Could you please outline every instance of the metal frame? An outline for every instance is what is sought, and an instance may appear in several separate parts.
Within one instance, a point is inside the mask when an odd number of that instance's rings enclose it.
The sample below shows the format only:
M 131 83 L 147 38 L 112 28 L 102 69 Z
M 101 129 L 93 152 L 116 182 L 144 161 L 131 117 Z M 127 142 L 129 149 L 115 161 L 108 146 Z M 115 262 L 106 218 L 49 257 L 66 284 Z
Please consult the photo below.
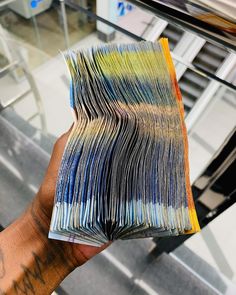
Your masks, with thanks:
M 192 62 L 202 48 L 206 42 L 207 41 L 202 38 L 186 32 L 185 31 L 182 37 L 174 49 L 173 52 L 175 54 L 182 57 L 182 58 L 190 63 L 192 63 Z M 176 68 L 176 72 L 177 80 L 181 80 L 180 79 L 183 75 L 187 69 L 188 67 L 180 63 L 176 63 L 175 68 Z
M 32 73 L 28 65 L 20 51 L 15 45 L 13 41 L 6 41 L 8 40 L 7 36 L 4 36 L 4 32 L 0 24 L 0 28 L 1 34 L 0 39 L 3 43 L 7 58 L 11 60 L 10 63 L 0 70 L 0 78 L 1 78 L 11 72 L 13 76 L 17 81 L 18 79 L 15 70 L 18 68 L 22 69 L 27 80 L 29 84 L 30 88 L 18 94 L 10 99 L 5 103 L 0 101 L 0 110 L 13 105 L 18 102 L 25 98 L 29 93 L 33 93 L 38 112 L 29 117 L 27 121 L 30 121 L 39 115 L 42 129 L 45 134 L 47 133 L 47 129 L 43 106 L 41 97 L 39 91 Z M 16 56 L 14 58 L 11 56 L 10 49 L 13 50 Z
M 155 23 L 152 29 L 145 34 L 144 32 L 142 35 L 142 37 L 147 40 L 154 42 L 156 41 L 167 26 L 168 24 L 169 23 L 161 19 L 157 18 L 156 17 Z
M 199 98 L 190 112 L 186 118 L 186 126 L 189 133 L 191 133 L 195 124 L 197 123 L 199 116 L 201 116 L 205 111 L 209 105 L 211 103 L 217 98 L 215 95 L 216 91 L 218 90 L 220 86 L 218 82 L 214 81 L 210 81 L 209 85 L 207 87 Z M 222 79 L 226 79 L 230 72 L 235 68 L 236 64 L 236 55 L 232 53 L 226 57 L 226 58 L 221 66 L 216 73 L 218 77 Z
M 180 11 L 157 1 L 149 0 L 130 0 L 128 1 L 150 12 L 151 12 L 162 19 L 175 25 L 182 29 L 195 34 L 203 38 L 208 41 L 233 52 L 236 52 L 236 42 L 232 39 L 225 36 L 217 29 L 211 26 L 204 22 L 199 20 L 188 14 Z

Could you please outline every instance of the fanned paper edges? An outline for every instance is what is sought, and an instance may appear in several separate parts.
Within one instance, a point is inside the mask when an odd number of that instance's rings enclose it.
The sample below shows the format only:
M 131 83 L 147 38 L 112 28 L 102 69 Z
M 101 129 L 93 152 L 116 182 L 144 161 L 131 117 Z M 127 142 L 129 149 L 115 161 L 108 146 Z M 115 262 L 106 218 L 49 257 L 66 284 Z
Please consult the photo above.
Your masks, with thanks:
M 146 42 L 119 45 L 111 44 L 68 53 L 65 57 L 71 76 L 71 106 L 76 119 L 64 151 L 57 182 L 55 200 L 51 222 L 49 237 L 57 239 L 93 245 L 101 245 L 111 240 L 174 235 L 194 233 L 200 230 L 192 196 L 189 177 L 187 132 L 184 122 L 184 112 L 181 95 L 177 82 L 174 67 L 169 50 L 167 39 L 162 38 L 158 43 Z

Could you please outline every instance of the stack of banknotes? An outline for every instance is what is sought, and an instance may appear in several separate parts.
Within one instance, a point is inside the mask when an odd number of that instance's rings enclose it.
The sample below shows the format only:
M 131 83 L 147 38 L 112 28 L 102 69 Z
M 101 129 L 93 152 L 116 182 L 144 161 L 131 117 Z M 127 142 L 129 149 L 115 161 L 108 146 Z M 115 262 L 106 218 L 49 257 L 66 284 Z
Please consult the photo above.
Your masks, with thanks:
M 65 57 L 71 77 L 70 102 L 74 117 L 74 124 L 65 148 L 59 172 L 49 235 L 51 238 L 98 246 L 115 239 L 127 239 L 185 234 L 200 231 L 191 191 L 189 176 L 187 135 L 184 120 L 184 110 L 168 45 L 167 39 L 162 39 L 158 42 L 141 42 L 130 44 L 109 44 L 82 50 L 68 52 Z

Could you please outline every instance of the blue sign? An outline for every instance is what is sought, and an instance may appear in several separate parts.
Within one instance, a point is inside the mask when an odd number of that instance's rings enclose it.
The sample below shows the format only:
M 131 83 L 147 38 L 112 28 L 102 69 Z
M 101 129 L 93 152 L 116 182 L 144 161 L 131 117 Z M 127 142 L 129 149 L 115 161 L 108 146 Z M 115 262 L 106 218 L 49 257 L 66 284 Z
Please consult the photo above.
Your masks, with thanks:
M 118 15 L 121 16 L 128 14 L 126 13 L 132 10 L 133 8 L 133 6 L 125 1 L 118 1 Z
M 31 8 L 33 8 L 34 9 L 38 7 L 38 3 L 42 2 L 44 0 L 33 0 L 30 2 Z

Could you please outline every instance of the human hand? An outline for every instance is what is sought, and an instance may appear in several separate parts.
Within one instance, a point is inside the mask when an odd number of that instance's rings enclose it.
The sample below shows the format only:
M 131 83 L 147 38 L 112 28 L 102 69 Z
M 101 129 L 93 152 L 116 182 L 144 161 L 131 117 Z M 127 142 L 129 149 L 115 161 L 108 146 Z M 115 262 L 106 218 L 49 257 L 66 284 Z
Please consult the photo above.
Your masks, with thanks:
M 65 146 L 72 128 L 72 126 L 69 131 L 64 134 L 59 138 L 54 146 L 52 154 L 49 165 L 47 170 L 42 184 L 34 202 L 34 212 L 38 215 L 38 219 L 41 220 L 43 219 L 44 223 L 47 224 L 47 234 L 49 229 L 55 193 L 56 183 L 59 169 L 61 161 Z M 58 244 L 63 246 L 64 250 L 68 250 L 69 255 L 68 258 L 76 261 L 72 262 L 77 266 L 78 266 L 84 263 L 95 255 L 100 252 L 107 247 L 109 243 L 101 247 L 97 247 L 84 245 L 80 244 L 59 242 Z
M 26 211 L 13 223 L 2 232 L 0 234 L 0 294 L 50 294 L 67 275 L 77 267 L 81 265 L 98 253 L 105 249 L 109 244 L 100 247 L 96 247 L 48 239 L 48 235 L 54 199 L 57 177 L 64 149 L 71 130 L 60 137 L 55 144 L 48 168 L 39 191 Z

